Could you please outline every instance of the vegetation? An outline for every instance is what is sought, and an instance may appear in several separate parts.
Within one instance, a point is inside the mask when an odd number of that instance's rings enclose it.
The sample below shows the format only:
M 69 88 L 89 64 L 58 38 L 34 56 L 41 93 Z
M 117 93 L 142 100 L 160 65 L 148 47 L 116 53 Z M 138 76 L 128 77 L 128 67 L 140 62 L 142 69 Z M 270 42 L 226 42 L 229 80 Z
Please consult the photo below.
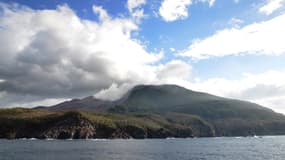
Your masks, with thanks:
M 18 109 L 6 109 L 4 110 L 0 110 L 0 138 L 29 138 L 33 137 L 38 138 L 59 138 L 63 134 L 62 131 L 67 132 L 65 138 L 140 138 L 155 138 L 178 137 L 207 136 L 213 136 L 213 133 L 203 134 L 194 131 L 189 125 L 192 121 L 190 118 L 187 123 L 180 123 L 176 120 L 170 117 L 152 114 L 134 114 L 124 115 L 109 113 L 92 113 L 75 111 L 59 112 L 55 112 L 32 109 L 22 109 L 20 113 Z M 210 129 L 209 125 L 197 118 L 192 117 L 193 123 L 201 122 L 201 128 Z M 86 129 L 86 125 L 89 127 L 87 133 L 82 133 L 82 135 L 75 137 L 76 133 Z M 39 113 L 42 115 L 40 116 L 34 113 Z
M 219 97 L 200 92 L 196 92 L 174 85 L 163 85 L 161 86 L 138 86 L 134 88 L 120 100 L 112 102 L 95 99 L 90 97 L 80 100 L 75 100 L 62 103 L 53 107 L 47 108 L 23 109 L 25 108 L 3 109 L 0 110 L 0 138 L 27 138 L 31 137 L 40 138 L 155 138 L 178 137 L 198 137 L 221 136 L 239 136 L 262 135 L 276 135 L 285 134 L 285 116 L 281 114 L 276 113 L 269 109 L 253 103 Z M 97 107 L 92 108 L 92 104 Z M 76 105 L 82 106 L 77 108 Z
M 238 136 L 261 135 L 281 134 L 285 134 L 285 116 L 277 113 L 269 109 L 253 103 L 237 100 L 229 99 L 211 95 L 206 93 L 197 92 L 185 89 L 185 88 L 173 85 L 163 85 L 159 86 L 143 85 L 134 88 L 128 95 L 125 101 L 114 107 L 109 109 L 110 112 L 123 114 L 138 113 L 155 113 L 164 116 L 171 117 L 178 123 L 186 123 L 181 122 L 181 118 L 185 121 L 190 120 L 192 116 L 198 119 L 212 127 L 215 133 L 215 136 Z M 190 125 L 193 129 L 193 123 Z M 181 116 L 182 113 L 185 116 Z M 177 114 L 180 116 L 175 116 Z

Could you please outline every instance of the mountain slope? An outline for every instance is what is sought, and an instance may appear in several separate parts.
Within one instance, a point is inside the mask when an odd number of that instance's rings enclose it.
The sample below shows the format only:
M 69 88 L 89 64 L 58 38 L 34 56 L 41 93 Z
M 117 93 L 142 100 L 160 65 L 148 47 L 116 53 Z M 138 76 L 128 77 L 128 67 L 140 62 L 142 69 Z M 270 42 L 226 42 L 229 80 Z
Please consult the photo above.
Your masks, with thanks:
M 220 97 L 201 92 L 197 92 L 175 85 L 140 85 L 133 88 L 120 99 L 116 101 L 106 101 L 90 97 L 68 101 L 46 108 L 41 108 L 37 109 L 51 112 L 64 112 L 72 110 L 89 113 L 95 113 L 106 114 L 107 121 L 126 121 L 132 124 L 139 122 L 139 128 L 143 128 L 144 137 L 152 138 L 154 134 L 158 137 L 173 136 L 181 137 L 190 136 L 238 136 L 261 135 L 276 135 L 285 134 L 285 116 L 277 113 L 260 105 L 248 102 Z M 120 133 L 119 130 L 117 132 L 124 135 L 128 134 L 131 137 L 137 137 L 134 133 L 130 134 L 129 132 Z M 148 126 L 158 126 L 155 131 Z M 110 117 L 107 114 L 116 115 Z
M 229 99 L 212 95 L 205 93 L 192 91 L 179 86 L 173 85 L 162 85 L 158 86 L 146 85 L 142 85 L 134 88 L 127 94 L 127 98 L 123 97 L 124 100 L 117 104 L 117 107 L 111 108 L 115 111 L 117 109 L 121 109 L 122 112 L 125 108 L 125 112 L 175 112 L 193 114 L 198 115 L 204 118 L 209 119 L 216 119 L 228 117 L 251 118 L 268 118 L 268 116 L 275 116 L 279 117 L 282 116 L 281 114 L 277 115 L 276 113 L 269 109 L 256 104 L 244 101 Z M 252 114 L 253 111 L 256 114 Z
M 44 109 L 52 111 L 56 111 L 77 110 L 82 111 L 97 112 L 101 112 L 105 111 L 109 108 L 115 105 L 114 102 L 103 100 L 97 99 L 92 96 L 87 97 L 82 99 L 72 99 L 71 101 L 67 101 L 57 104 L 53 106 L 47 107 L 40 107 L 40 109 Z
M 216 96 L 205 93 L 192 91 L 176 85 L 162 85 L 158 86 L 146 85 L 142 85 L 134 88 L 128 93 L 126 98 L 114 107 L 109 110 L 115 113 L 154 113 L 162 115 L 166 113 L 180 113 L 198 116 L 211 124 L 215 128 L 216 136 L 235 136 L 261 134 L 285 134 L 285 119 L 284 115 L 276 113 L 269 109 L 256 104 L 244 101 L 229 99 Z

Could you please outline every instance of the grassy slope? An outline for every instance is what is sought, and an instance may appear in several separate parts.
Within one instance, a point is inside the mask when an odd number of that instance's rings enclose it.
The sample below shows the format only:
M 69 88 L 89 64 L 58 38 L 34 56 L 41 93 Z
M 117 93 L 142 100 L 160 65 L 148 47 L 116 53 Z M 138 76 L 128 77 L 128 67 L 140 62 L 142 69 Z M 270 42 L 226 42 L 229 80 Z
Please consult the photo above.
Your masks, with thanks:
M 162 114 L 171 112 L 174 113 L 180 113 L 191 115 L 196 115 L 213 126 L 216 131 L 216 135 L 221 136 L 223 135 L 228 136 L 236 136 L 258 134 L 285 134 L 285 116 L 277 113 L 269 109 L 253 103 L 219 97 L 204 93 L 191 91 L 179 86 L 171 85 L 153 86 L 148 85 L 144 86 L 138 86 L 131 91 L 128 97 L 124 102 L 110 110 L 111 112 L 120 113 L 153 113 Z
M 191 91 L 178 86 L 168 85 L 162 86 L 139 86 L 134 88 L 122 103 L 112 108 L 106 113 L 77 112 L 39 110 L 31 109 L 4 109 L 0 110 L 0 138 L 4 134 L 15 130 L 19 132 L 19 128 L 33 132 L 33 128 L 37 128 L 40 130 L 45 130 L 54 125 L 58 125 L 59 121 L 66 121 L 75 114 L 85 118 L 89 122 L 96 127 L 96 134 L 97 138 L 127 137 L 142 138 L 147 137 L 149 138 L 175 136 L 179 137 L 196 136 L 233 136 L 262 135 L 268 135 L 285 134 L 285 116 L 281 114 L 276 113 L 271 110 L 253 103 L 219 97 L 203 93 Z
M 199 118 L 194 116 L 175 114 L 176 118 L 169 113 L 164 116 L 153 114 L 132 114 L 124 115 L 108 113 L 91 113 L 74 111 L 72 112 L 54 112 L 32 109 L 24 109 L 16 108 L 14 109 L 0 109 L 0 137 L 5 138 L 21 138 L 29 136 L 30 137 L 37 137 L 40 133 L 56 126 L 61 122 L 63 122 L 77 115 L 85 119 L 95 126 L 97 132 L 95 138 L 126 138 L 123 136 L 137 138 L 163 138 L 171 136 L 178 137 L 201 136 L 213 136 L 211 132 L 211 126 Z M 177 117 L 184 117 L 179 120 Z

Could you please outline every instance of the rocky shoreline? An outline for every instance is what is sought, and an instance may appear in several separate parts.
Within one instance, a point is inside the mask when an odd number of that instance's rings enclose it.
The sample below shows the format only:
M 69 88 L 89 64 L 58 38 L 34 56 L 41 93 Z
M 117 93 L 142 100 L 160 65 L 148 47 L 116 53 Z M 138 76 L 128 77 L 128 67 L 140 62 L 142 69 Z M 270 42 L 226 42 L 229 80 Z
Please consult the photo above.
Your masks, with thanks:
M 139 126 L 135 124 L 118 124 L 115 126 L 111 126 L 107 124 L 99 123 L 94 123 L 89 119 L 85 117 L 82 113 L 78 112 L 68 112 L 58 116 L 45 116 L 38 118 L 33 119 L 25 118 L 8 118 L 5 120 L 4 118 L 0 118 L 1 122 L 0 127 L 0 138 L 13 139 L 26 138 L 49 139 L 119 139 L 128 139 L 133 138 L 137 139 L 154 138 L 159 138 L 176 137 L 182 138 L 198 136 L 204 136 L 205 133 L 201 134 L 201 135 L 193 133 L 193 129 L 189 127 L 163 127 L 153 128 L 147 125 L 143 126 Z M 213 132 L 205 136 L 214 136 Z

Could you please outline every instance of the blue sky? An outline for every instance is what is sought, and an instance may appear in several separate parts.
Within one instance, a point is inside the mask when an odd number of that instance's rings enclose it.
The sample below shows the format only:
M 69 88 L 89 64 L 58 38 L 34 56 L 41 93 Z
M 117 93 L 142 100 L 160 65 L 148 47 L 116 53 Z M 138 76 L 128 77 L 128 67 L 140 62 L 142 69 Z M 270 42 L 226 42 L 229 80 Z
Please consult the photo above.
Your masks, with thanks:
M 40 66 L 41 70 L 46 71 L 51 80 L 43 85 L 58 83 L 54 90 L 46 89 L 40 91 L 34 88 L 38 85 L 24 83 L 28 78 L 12 70 L 11 66 L 5 66 L 4 60 L 0 64 L 3 68 L 0 72 L 0 99 L 5 99 L 2 106 L 21 105 L 31 105 L 41 103 L 48 104 L 78 96 L 83 97 L 93 93 L 101 98 L 119 96 L 118 90 L 123 90 L 139 83 L 174 83 L 191 89 L 203 91 L 222 96 L 247 100 L 261 104 L 280 112 L 285 112 L 285 83 L 281 83 L 285 76 L 285 49 L 282 44 L 285 34 L 282 29 L 285 25 L 285 0 L 156 0 L 152 1 L 144 0 L 50 0 L 46 1 L 30 0 L 1 0 L 0 34 L 4 37 L 8 36 L 19 38 L 23 44 L 18 46 L 21 51 L 11 49 L 7 47 L 13 42 L 2 40 L 7 44 L 0 47 L 2 55 L 17 55 L 9 59 L 16 66 L 30 66 L 24 71 L 33 78 L 35 68 L 31 67 L 37 63 L 51 64 L 45 67 Z M 84 80 L 80 84 L 60 78 L 50 78 L 60 73 L 65 75 L 67 80 L 79 75 L 79 71 Z M 66 87 L 63 81 L 69 84 L 68 89 L 60 94 L 53 96 L 60 87 Z M 65 69 L 70 62 L 76 68 L 72 71 Z M 15 73 L 15 75 L 8 77 L 5 69 Z M 15 97 L 21 100 L 17 104 L 11 103 Z M 48 45 L 55 46 L 56 49 L 49 51 Z M 78 91 L 78 94 L 65 94 L 71 91 Z M 82 27 L 78 29 L 72 28 L 75 24 Z M 48 53 L 37 52 L 43 48 Z M 56 62 L 45 61 L 50 60 L 61 59 Z M 68 49 L 69 43 L 76 44 Z M 109 80 L 102 83 L 102 78 L 106 78 Z M 72 16 L 77 18 L 73 24 Z M 53 44 L 52 38 L 59 43 Z M 61 55 L 63 50 L 68 54 Z M 95 68 L 90 64 L 98 64 Z M 99 83 L 93 85 L 91 81 Z M 66 20 L 66 24 L 60 23 Z M 19 84 L 32 87 L 24 87 Z M 31 21 L 32 16 L 35 22 Z
M 176 55 L 169 48 L 174 48 L 177 50 L 182 50 L 188 47 L 194 39 L 207 37 L 213 34 L 217 31 L 226 28 L 233 27 L 231 20 L 234 18 L 243 21 L 240 25 L 240 27 L 256 22 L 263 21 L 282 13 L 283 9 L 278 9 L 274 15 L 265 15 L 258 12 L 258 7 L 259 7 L 266 2 L 263 0 L 258 1 L 254 0 L 240 0 L 238 3 L 233 0 L 227 0 L 215 1 L 215 4 L 211 8 L 207 2 L 202 3 L 197 2 L 193 2 L 194 4 L 188 7 L 189 17 L 171 22 L 167 22 L 160 18 L 158 14 L 161 1 L 156 0 L 147 2 L 146 4 L 141 6 L 145 11 L 145 19 L 143 17 L 139 25 L 141 27 L 133 37 L 147 44 L 147 51 L 163 50 L 166 56 L 161 61 L 168 61 Z M 244 72 L 257 73 L 261 73 L 267 70 L 274 69 L 279 69 L 283 67 L 284 56 L 264 56 L 255 55 L 251 56 L 231 56 L 209 59 L 198 61 L 187 59 L 192 65 L 194 69 L 193 74 L 197 77 L 204 79 L 215 77 L 236 78 L 240 77 Z M 93 13 L 92 6 L 94 4 L 102 6 L 113 18 L 124 16 L 130 16 L 126 5 L 128 1 L 106 0 L 87 0 L 83 2 L 79 0 L 51 0 L 47 1 L 29 0 L 21 0 L 17 1 L 13 0 L 8 3 L 17 3 L 28 6 L 34 9 L 56 9 L 57 5 L 67 4 L 70 8 L 74 10 L 79 17 L 86 19 L 97 21 L 98 17 Z M 225 64 L 232 65 L 232 69 L 229 71 Z
M 145 19 L 143 17 L 139 25 L 141 27 L 133 37 L 147 44 L 147 50 L 152 51 L 164 49 L 165 57 L 161 61 L 169 61 L 176 55 L 169 48 L 174 48 L 177 50 L 182 50 L 188 47 L 194 39 L 202 39 L 209 36 L 222 29 L 232 27 L 231 21 L 233 18 L 242 20 L 244 22 L 238 25 L 242 27 L 249 24 L 269 19 L 283 12 L 283 9 L 278 9 L 274 15 L 265 15 L 258 12 L 258 8 L 266 2 L 263 0 L 258 1 L 254 0 L 240 0 L 238 3 L 233 0 L 225 1 L 226 0 L 215 1 L 215 3 L 211 8 L 207 2 L 204 3 L 192 2 L 197 4 L 194 4 L 188 7 L 189 17 L 171 22 L 167 22 L 160 18 L 158 14 L 161 1 L 156 0 L 147 2 L 147 3 L 141 7 L 145 10 Z M 197 77 L 204 79 L 215 77 L 237 78 L 245 72 L 256 73 L 261 73 L 267 70 L 285 68 L 285 63 L 281 60 L 285 60 L 284 56 L 269 57 L 265 56 L 254 55 L 252 56 L 232 56 L 195 61 L 191 60 L 191 58 L 187 59 L 192 65 L 194 69 L 193 74 Z M 126 7 L 127 1 L 106 0 L 101 1 L 91 0 L 87 0 L 83 2 L 80 0 L 51 0 L 47 1 L 29 0 L 20 0 L 18 1 L 7 1 L 11 3 L 17 3 L 28 6 L 34 9 L 55 9 L 58 5 L 67 4 L 70 8 L 74 10 L 79 17 L 96 21 L 98 20 L 97 16 L 93 14 L 92 6 L 94 4 L 102 6 L 112 17 L 129 16 L 127 5 Z M 232 69 L 228 71 L 227 65 L 233 65 Z

